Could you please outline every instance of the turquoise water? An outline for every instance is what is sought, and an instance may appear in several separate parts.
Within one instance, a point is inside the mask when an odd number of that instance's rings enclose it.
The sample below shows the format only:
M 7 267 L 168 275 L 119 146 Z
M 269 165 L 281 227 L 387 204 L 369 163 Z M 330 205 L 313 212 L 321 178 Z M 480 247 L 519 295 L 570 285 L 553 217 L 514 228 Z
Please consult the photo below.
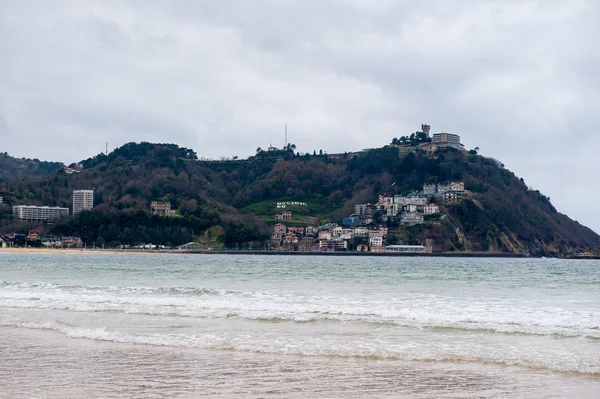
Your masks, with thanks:
M 540 389 L 548 386 L 544 378 L 561 381 L 560 386 L 600 388 L 600 267 L 599 261 L 540 259 L 428 258 L 184 255 L 49 255 L 0 254 L 0 330 L 29 336 L 36 331 L 79 342 L 115 344 L 123 351 L 142 351 L 152 357 L 158 348 L 187 351 L 212 359 L 222 356 L 247 356 L 289 362 L 293 359 L 316 362 L 334 358 L 336 371 L 359 361 L 409 370 L 442 365 L 447 375 L 474 366 L 479 374 L 518 373 L 510 379 L 523 389 L 539 383 Z M 497 393 L 494 383 L 484 389 Z M 382 380 L 380 389 L 392 383 Z M 404 392 L 397 386 L 393 392 Z

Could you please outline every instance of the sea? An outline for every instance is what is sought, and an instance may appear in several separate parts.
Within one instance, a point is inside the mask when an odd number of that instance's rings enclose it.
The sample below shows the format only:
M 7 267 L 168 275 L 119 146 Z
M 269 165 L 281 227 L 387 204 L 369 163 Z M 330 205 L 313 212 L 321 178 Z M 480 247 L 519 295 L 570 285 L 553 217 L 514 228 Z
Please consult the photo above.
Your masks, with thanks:
M 600 398 L 600 261 L 584 260 L 414 257 L 139 254 L 44 254 L 0 253 L 0 398 L 377 398 Z

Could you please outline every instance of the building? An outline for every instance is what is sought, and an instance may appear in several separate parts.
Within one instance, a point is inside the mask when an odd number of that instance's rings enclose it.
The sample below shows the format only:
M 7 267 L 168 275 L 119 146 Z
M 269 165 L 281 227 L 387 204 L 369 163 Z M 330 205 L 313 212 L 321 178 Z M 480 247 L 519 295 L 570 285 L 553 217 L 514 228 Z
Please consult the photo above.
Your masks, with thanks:
M 318 227 L 314 226 L 307 226 L 305 229 L 305 235 L 308 236 L 314 237 L 317 233 L 318 235 Z
M 464 182 L 451 182 L 449 186 L 450 186 L 450 191 L 457 192 L 463 192 L 465 191 Z
M 404 210 L 407 212 L 417 212 L 417 206 L 412 204 L 411 204 L 404 206 Z
M 348 249 L 347 248 L 347 241 L 337 239 L 339 240 L 320 240 L 319 242 L 319 246 L 321 249 L 342 250 Z
M 284 211 L 275 215 L 275 220 L 290 220 L 292 219 L 292 215 L 291 211 Z
M 434 133 L 432 139 L 433 145 L 441 146 L 448 146 L 457 148 L 461 148 L 463 147 L 460 141 L 460 136 L 455 134 L 445 133 Z
M 286 245 L 293 245 L 298 243 L 299 241 L 298 237 L 295 234 L 291 233 L 287 233 L 283 238 L 283 244 Z
M 357 204 L 356 206 L 355 204 L 355 209 L 354 214 L 360 218 L 364 218 L 371 217 L 373 213 L 372 211 L 374 207 L 370 204 Z
M 170 202 L 151 201 L 151 213 L 155 215 L 164 216 L 169 216 L 171 213 L 171 206 Z
M 286 234 L 287 233 L 287 229 L 286 225 L 281 223 L 277 223 L 274 227 L 274 233 L 282 236 Z
M 202 245 L 196 242 L 190 242 L 176 247 L 177 250 L 184 251 L 199 251 L 211 249 L 205 245 Z
M 447 191 L 449 192 L 444 192 L 441 197 L 442 201 L 445 202 L 449 202 L 458 201 L 459 199 L 459 192 L 455 191 Z
M 378 236 L 373 236 L 369 237 L 369 246 L 372 247 L 382 247 L 383 245 L 383 237 L 380 235 L 376 235 Z
M 371 228 L 369 232 L 369 236 L 377 236 L 375 235 L 387 236 L 388 234 L 388 228 L 384 226 L 378 226 Z
M 407 212 L 402 214 L 401 221 L 402 224 L 407 224 L 411 225 L 418 224 L 422 224 L 424 220 L 424 219 L 423 215 L 418 213 L 412 212 Z
M 427 253 L 431 252 L 429 249 L 421 245 L 390 245 L 385 247 L 387 253 L 388 252 L 411 253 Z
M 369 229 L 365 227 L 359 227 L 354 229 L 354 236 L 356 237 L 360 237 L 365 238 L 369 236 Z
M 423 210 L 425 215 L 428 215 L 435 214 L 439 213 L 439 206 L 435 204 L 429 204 L 425 206 L 424 206 Z
M 348 240 L 353 238 L 354 233 L 354 229 L 350 228 L 337 227 L 331 231 L 332 237 L 334 239 L 341 238 L 339 239 L 344 239 Z
M 394 203 L 387 208 L 387 215 L 390 216 L 396 216 L 398 213 L 401 206 L 399 203 Z
M 348 218 L 343 218 L 342 223 L 342 225 L 347 226 L 352 226 L 354 227 L 359 226 L 360 222 L 360 218 L 358 217 L 346 217 Z
M 318 235 L 318 239 L 321 240 L 331 240 L 332 236 L 332 234 L 331 232 L 326 230 L 321 230 L 323 231 L 319 231 Z
M 451 184 L 438 184 L 437 189 L 437 194 L 442 194 L 451 190 L 450 185 Z
M 430 132 L 431 126 L 427 124 L 421 124 L 421 129 L 422 131 L 426 136 L 428 139 L 430 136 Z
M 36 206 L 18 205 L 13 207 L 13 216 L 19 219 L 24 220 L 36 221 L 47 220 L 52 220 L 57 219 L 63 217 L 69 216 L 69 209 L 60 207 Z
M 93 204 L 94 190 L 73 190 L 73 216 L 85 210 L 90 210 L 93 208 Z
M 423 189 L 423 193 L 426 195 L 435 195 L 437 192 L 437 186 L 434 182 L 434 184 L 424 184 Z

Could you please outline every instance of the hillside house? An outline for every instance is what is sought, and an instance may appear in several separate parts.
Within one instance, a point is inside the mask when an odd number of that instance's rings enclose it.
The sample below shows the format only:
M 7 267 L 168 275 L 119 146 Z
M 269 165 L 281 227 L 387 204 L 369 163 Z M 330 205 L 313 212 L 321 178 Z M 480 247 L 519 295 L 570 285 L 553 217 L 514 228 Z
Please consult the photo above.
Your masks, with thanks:
M 347 240 L 352 239 L 354 233 L 354 229 L 350 228 L 337 227 L 331 231 L 332 235 L 332 239 L 343 239 Z
M 404 209 L 406 212 L 410 212 L 412 213 L 417 212 L 417 205 L 409 204 L 404 207 Z
M 444 192 L 441 197 L 442 201 L 447 203 L 452 202 L 458 201 L 459 199 L 459 192 L 455 191 L 447 191 L 449 192 Z
M 423 189 L 423 194 L 433 196 L 431 195 L 435 195 L 437 192 L 437 186 L 434 182 L 434 184 L 424 184 Z
M 375 235 L 377 236 L 373 236 L 369 237 L 369 246 L 372 247 L 382 247 L 383 245 L 383 236 L 379 235 Z
M 287 229 L 286 225 L 281 223 L 277 223 L 274 227 L 274 233 L 282 236 L 286 234 L 287 233 Z
M 450 191 L 455 192 L 463 192 L 465 191 L 464 182 L 452 182 L 449 184 L 450 190 Z
M 304 233 L 304 228 L 302 227 L 288 227 L 288 232 L 293 233 L 297 235 L 303 235 Z
M 369 236 L 369 229 L 368 229 L 365 227 L 359 227 L 354 229 L 354 236 L 357 237 L 365 238 Z
M 421 224 L 423 223 L 424 219 L 423 215 L 415 212 L 406 212 L 402 214 L 401 221 L 402 224 L 406 224 L 410 225 Z
M 295 235 L 291 233 L 289 233 L 284 236 L 283 241 L 284 245 L 293 245 L 298 243 L 299 241 L 298 237 Z
M 429 204 L 425 206 L 424 206 L 423 210 L 425 215 L 430 215 L 439 213 L 439 206 L 435 204 Z
M 373 213 L 373 206 L 370 204 L 356 204 L 354 208 L 354 213 L 357 217 L 362 218 L 364 218 L 371 217 Z
M 292 219 L 292 215 L 291 211 L 284 211 L 275 215 L 275 220 L 290 220 Z
M 319 231 L 318 235 L 318 239 L 321 240 L 331 240 L 332 238 L 332 234 L 331 232 L 326 230 L 321 230 L 323 231 Z
M 169 202 L 152 201 L 150 206 L 152 214 L 162 216 L 170 216 L 171 214 L 171 206 L 170 202 Z
M 442 194 L 451 190 L 450 185 L 451 184 L 438 184 L 437 187 L 437 194 Z
M 307 226 L 305 229 L 305 235 L 307 236 L 314 237 L 317 233 L 318 235 L 318 227 L 314 226 Z

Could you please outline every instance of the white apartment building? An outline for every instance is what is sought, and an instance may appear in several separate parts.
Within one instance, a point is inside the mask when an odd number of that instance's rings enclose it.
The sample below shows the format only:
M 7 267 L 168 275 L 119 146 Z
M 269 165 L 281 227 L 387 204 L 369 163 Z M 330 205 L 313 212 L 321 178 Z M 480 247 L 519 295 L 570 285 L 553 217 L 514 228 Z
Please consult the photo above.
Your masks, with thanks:
M 406 212 L 417 212 L 417 205 L 409 204 L 410 205 L 406 205 L 404 208 Z
M 369 229 L 365 227 L 359 227 L 354 229 L 354 236 L 359 237 L 368 237 L 369 235 Z
M 352 228 L 348 228 L 338 227 L 334 229 L 331 232 L 332 239 L 338 239 L 336 238 L 348 240 L 352 239 L 354 234 L 354 229 Z
M 13 207 L 13 216 L 19 219 L 26 220 L 36 221 L 37 220 L 52 220 L 69 215 L 69 209 L 60 207 L 36 206 L 18 205 Z
M 436 214 L 439 213 L 439 206 L 435 204 L 431 204 L 424 206 L 423 210 L 426 215 Z
M 402 224 L 419 224 L 423 223 L 424 219 L 423 215 L 418 213 L 407 212 L 402 214 L 401 221 Z
M 369 246 L 374 247 L 379 247 L 383 246 L 383 237 L 381 236 L 373 236 L 369 238 Z
M 326 240 L 324 241 L 330 240 L 332 239 L 332 235 L 330 231 L 324 230 L 318 232 L 318 239 L 321 240 Z
M 93 202 L 94 190 L 73 190 L 73 216 L 80 212 L 85 210 L 89 210 L 93 208 Z

